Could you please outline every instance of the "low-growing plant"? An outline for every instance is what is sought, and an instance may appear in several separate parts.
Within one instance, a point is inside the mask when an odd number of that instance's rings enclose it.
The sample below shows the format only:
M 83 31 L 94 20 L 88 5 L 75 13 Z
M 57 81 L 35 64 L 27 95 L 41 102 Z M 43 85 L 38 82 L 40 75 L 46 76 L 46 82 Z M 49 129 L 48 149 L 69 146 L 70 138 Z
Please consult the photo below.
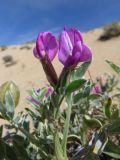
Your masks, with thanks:
M 4 55 L 6 56 L 2 56 L 4 57 L 2 58 L 6 67 L 8 67 L 16 64 L 18 62 L 16 61 L 15 61 L 11 55 Z
M 114 22 L 110 24 L 105 26 L 104 28 L 104 32 L 102 36 L 100 36 L 99 40 L 104 40 L 102 41 L 110 39 L 114 37 L 120 36 L 120 22 Z
M 100 81 L 97 85 L 92 83 L 91 79 L 85 79 L 84 75 L 88 69 L 92 59 L 92 52 L 85 44 L 79 30 L 73 28 L 71 29 L 64 29 L 60 36 L 59 43 L 54 36 L 49 32 L 39 33 L 34 50 L 34 55 L 41 63 L 46 75 L 49 85 L 46 86 L 40 89 L 34 89 L 28 90 L 29 96 L 25 99 L 31 104 L 31 108 L 25 108 L 26 112 L 21 112 L 16 115 L 15 110 L 18 104 L 20 93 L 18 87 L 12 82 L 7 82 L 0 87 L 0 118 L 7 120 L 8 123 L 0 126 L 0 159 L 3 160 L 66 160 L 102 160 L 109 157 L 109 159 L 113 158 L 120 159 L 120 148 L 118 142 L 116 144 L 116 139 L 119 135 L 120 131 L 120 113 L 119 104 L 114 103 L 114 98 L 119 96 L 120 90 L 117 86 L 117 81 L 111 77 L 107 78 L 110 79 L 106 82 L 103 91 L 103 86 Z M 58 76 L 52 63 L 52 61 L 55 57 L 57 53 L 60 61 L 64 66 L 59 76 Z M 120 73 L 120 67 L 114 64 L 110 61 L 107 61 L 115 71 Z M 116 86 L 117 90 L 117 95 L 112 92 Z M 4 134 L 3 129 L 8 128 L 7 134 Z M 33 126 L 31 127 L 30 122 Z
M 7 48 L 7 46 L 3 45 L 1 46 L 0 47 L 1 51 L 5 51 Z
M 23 49 L 27 50 L 30 50 L 32 48 L 30 46 L 26 45 L 23 46 L 22 47 L 21 45 L 20 50 L 25 50 Z
M 13 62 L 13 57 L 10 55 L 5 55 L 3 58 L 4 63 L 9 63 Z

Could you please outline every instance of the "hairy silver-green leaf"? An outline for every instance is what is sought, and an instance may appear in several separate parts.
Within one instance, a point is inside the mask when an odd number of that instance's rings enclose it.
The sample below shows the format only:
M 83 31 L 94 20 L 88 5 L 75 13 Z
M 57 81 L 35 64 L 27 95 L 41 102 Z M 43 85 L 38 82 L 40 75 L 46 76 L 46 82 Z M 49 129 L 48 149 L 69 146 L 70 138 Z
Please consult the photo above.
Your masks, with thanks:
M 114 71 L 118 74 L 120 74 L 120 66 L 117 65 L 112 62 L 113 61 L 106 60 L 106 61 Z
M 73 81 L 67 86 L 66 91 L 66 93 L 71 93 L 81 88 L 81 86 L 82 88 L 86 81 L 85 79 L 80 79 L 78 80 Z
M 120 146 L 115 145 L 112 141 L 109 140 L 105 147 L 103 152 L 108 155 L 114 158 L 120 159 Z

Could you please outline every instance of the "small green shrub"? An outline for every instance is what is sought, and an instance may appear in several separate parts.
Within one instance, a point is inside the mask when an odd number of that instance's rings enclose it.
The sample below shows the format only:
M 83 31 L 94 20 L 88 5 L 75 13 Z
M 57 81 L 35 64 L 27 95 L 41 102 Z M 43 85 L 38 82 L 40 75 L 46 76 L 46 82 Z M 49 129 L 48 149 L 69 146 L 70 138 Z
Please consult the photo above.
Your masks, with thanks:
M 110 39 L 114 37 L 116 37 L 120 35 L 120 22 L 114 22 L 110 24 L 105 26 L 104 28 L 104 32 L 103 35 L 100 36 L 99 40 L 106 40 Z
M 25 45 L 19 48 L 22 50 L 25 50 L 23 49 L 30 50 L 31 48 L 31 47 L 27 45 Z
M 7 55 L 3 57 L 4 64 L 5 63 L 9 63 L 13 61 L 13 57 L 11 55 Z
M 15 61 L 11 55 L 6 55 L 1 59 L 3 60 L 6 67 L 8 67 L 16 64 L 18 62 L 16 61 Z
M 0 46 L 1 51 L 5 51 L 7 48 L 7 46 Z

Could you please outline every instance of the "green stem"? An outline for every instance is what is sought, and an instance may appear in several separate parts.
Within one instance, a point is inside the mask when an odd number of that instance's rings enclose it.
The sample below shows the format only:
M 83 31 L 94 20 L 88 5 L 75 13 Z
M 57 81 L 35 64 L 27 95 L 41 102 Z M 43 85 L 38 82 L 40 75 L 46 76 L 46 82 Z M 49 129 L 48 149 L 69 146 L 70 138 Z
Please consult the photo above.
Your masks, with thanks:
M 55 117 L 56 120 L 58 120 L 60 111 L 60 107 L 65 95 L 62 95 L 59 101 L 58 106 Z
M 69 101 L 68 99 L 68 104 L 67 115 L 65 124 L 64 128 L 63 137 L 62 145 L 63 151 L 63 155 L 66 156 L 66 151 L 67 139 L 69 130 L 69 126 L 71 114 L 71 110 L 72 106 L 71 97 Z

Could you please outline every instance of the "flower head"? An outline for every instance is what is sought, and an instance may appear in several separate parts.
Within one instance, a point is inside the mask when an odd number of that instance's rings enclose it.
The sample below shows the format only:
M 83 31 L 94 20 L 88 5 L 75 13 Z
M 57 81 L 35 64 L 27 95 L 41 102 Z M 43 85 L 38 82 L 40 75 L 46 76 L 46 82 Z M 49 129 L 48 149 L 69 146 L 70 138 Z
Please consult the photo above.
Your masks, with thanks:
M 28 96 L 26 99 L 26 100 L 36 106 L 40 106 L 40 102 L 31 96 Z
M 92 55 L 91 51 L 83 41 L 82 35 L 81 35 L 80 31 L 74 28 L 70 28 L 72 29 L 64 29 L 61 34 L 60 37 L 59 51 L 58 56 L 60 61 L 65 67 L 69 67 L 75 64 L 78 64 L 80 62 L 88 61 L 92 59 Z
M 102 91 L 101 85 L 99 84 L 95 84 L 97 85 L 93 86 L 92 91 L 92 93 L 96 94 L 97 93 L 101 93 Z
M 28 96 L 26 99 L 27 101 L 36 106 L 40 106 L 44 100 L 48 100 L 48 99 L 52 94 L 54 92 L 54 88 L 51 86 L 47 85 L 45 88 L 36 90 L 33 90 L 33 95 Z M 42 94 L 44 89 L 44 92 L 45 90 L 44 95 L 43 97 L 39 95 L 41 95 L 41 92 Z M 42 97 L 42 99 L 40 98 L 41 97 Z
M 58 49 L 58 44 L 56 39 L 55 36 L 51 35 L 53 34 L 49 32 L 41 32 L 43 33 L 39 33 L 36 43 L 36 46 L 33 51 L 35 57 L 39 59 L 40 59 L 41 63 L 46 75 L 47 79 L 52 86 L 55 86 L 57 84 L 58 78 L 55 70 L 53 66 L 51 61 L 54 59 L 57 53 Z
M 51 34 L 53 33 L 47 32 L 41 32 L 43 33 L 39 33 L 36 43 L 36 47 L 34 48 L 33 52 L 35 56 L 35 57 L 41 59 L 41 60 L 45 58 L 45 56 L 48 56 L 51 62 L 55 57 L 56 55 L 58 50 L 58 46 L 57 41 L 54 35 Z
M 45 97 L 48 98 L 54 91 L 53 87 L 52 86 L 48 86 L 47 93 L 46 91 Z

